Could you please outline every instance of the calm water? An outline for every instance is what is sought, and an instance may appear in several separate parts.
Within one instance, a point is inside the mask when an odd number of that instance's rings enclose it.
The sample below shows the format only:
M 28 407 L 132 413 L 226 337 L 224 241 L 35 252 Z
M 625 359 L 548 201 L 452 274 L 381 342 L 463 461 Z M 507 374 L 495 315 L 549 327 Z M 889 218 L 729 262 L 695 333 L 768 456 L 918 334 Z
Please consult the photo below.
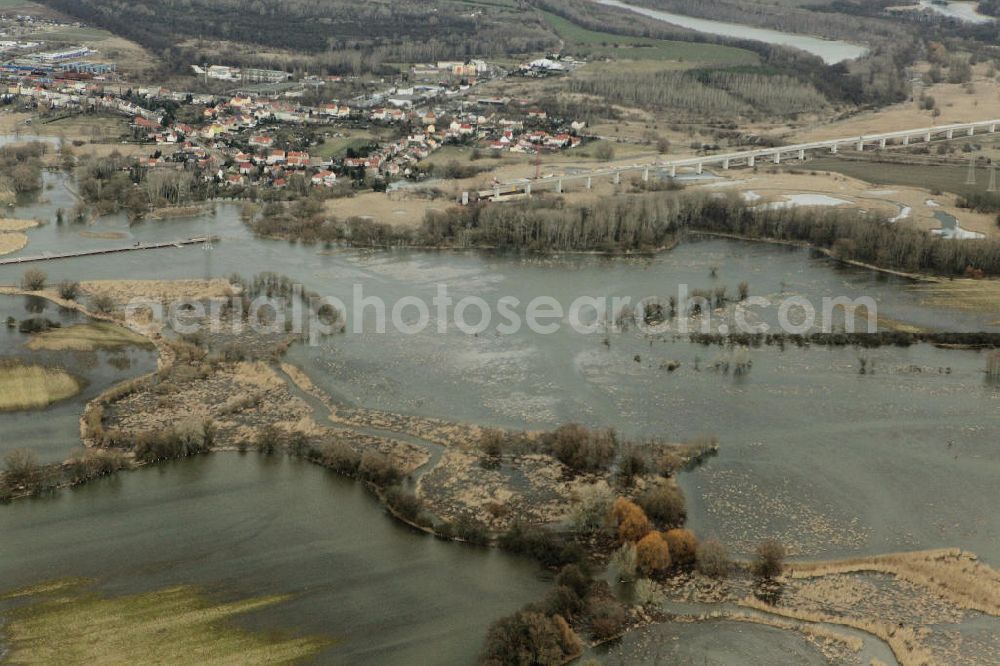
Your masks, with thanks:
M 631 632 L 609 649 L 600 650 L 598 654 L 603 663 L 654 666 L 665 664 L 691 664 L 717 666 L 735 664 L 797 664 L 803 666 L 828 664 L 822 653 L 803 637 L 795 633 L 761 625 L 726 621 L 691 624 L 667 624 L 648 627 Z
M 784 32 L 770 29 L 752 27 L 740 24 L 697 18 L 634 5 L 616 0 L 596 0 L 601 4 L 616 7 L 682 27 L 700 32 L 734 38 L 751 40 L 797 48 L 820 57 L 828 64 L 832 64 L 861 57 L 868 51 L 865 47 L 847 42 Z
M 11 450 L 30 447 L 42 462 L 58 462 L 64 460 L 73 448 L 79 446 L 79 420 L 85 404 L 112 385 L 155 370 L 156 359 L 154 350 L 131 346 L 113 350 L 81 351 L 32 351 L 24 348 L 31 336 L 7 327 L 4 323 L 9 317 L 21 320 L 33 317 L 44 317 L 65 326 L 87 322 L 87 318 L 74 311 L 61 308 L 43 299 L 16 297 L 0 297 L 0 357 L 21 359 L 24 363 L 62 368 L 86 382 L 83 390 L 75 396 L 51 405 L 47 409 L 16 412 L 0 412 L 0 457 Z
M 281 458 L 220 454 L 140 470 L 62 493 L 54 498 L 15 503 L 0 509 L 0 590 L 65 576 L 93 577 L 99 581 L 97 589 L 106 594 L 128 594 L 184 584 L 201 586 L 221 598 L 243 598 L 274 594 L 293 594 L 293 600 L 241 619 L 250 628 L 287 630 L 332 637 L 339 642 L 316 660 L 321 663 L 472 663 L 490 622 L 541 596 L 549 584 L 539 578 L 537 565 L 493 550 L 458 546 L 407 530 L 384 515 L 378 504 L 358 485 L 312 465 Z

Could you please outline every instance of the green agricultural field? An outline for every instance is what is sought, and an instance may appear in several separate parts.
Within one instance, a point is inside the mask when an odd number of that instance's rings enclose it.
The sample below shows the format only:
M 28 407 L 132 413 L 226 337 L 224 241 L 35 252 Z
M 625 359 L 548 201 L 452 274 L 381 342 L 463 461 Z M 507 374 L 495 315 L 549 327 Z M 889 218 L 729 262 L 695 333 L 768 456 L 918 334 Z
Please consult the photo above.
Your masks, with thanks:
M 130 664 L 147 663 L 253 664 L 294 663 L 308 659 L 332 643 L 324 638 L 283 636 L 273 632 L 252 632 L 235 626 L 233 620 L 238 616 L 286 601 L 288 596 L 270 596 L 225 603 L 214 602 L 195 589 L 188 587 L 170 588 L 137 595 L 106 598 L 83 589 L 86 582 L 70 580 L 1 595 L 0 599 L 32 600 L 9 613 L 4 631 L 10 650 L 8 657 L 13 664 L 69 664 L 98 663 Z
M 855 160 L 826 157 L 807 162 L 807 166 L 811 170 L 836 172 L 877 185 L 887 185 L 910 186 L 935 191 L 949 192 L 963 196 L 986 192 L 990 177 L 988 169 L 984 166 L 977 168 L 975 173 L 976 184 L 972 185 L 966 184 L 968 173 L 968 166 L 937 166 L 933 165 L 888 163 L 869 160 Z
M 343 158 L 349 149 L 358 150 L 380 140 L 373 134 L 365 132 L 343 137 L 331 137 L 326 139 L 323 144 L 310 148 L 310 154 L 326 159 L 331 158 Z
M 43 31 L 30 35 L 31 38 L 48 42 L 73 43 L 101 41 L 112 37 L 111 33 L 103 30 L 87 27 L 72 27 L 63 29 L 51 31 Z
M 590 57 L 604 57 L 616 59 L 681 61 L 695 65 L 706 65 L 729 66 L 757 64 L 759 60 L 756 54 L 746 50 L 722 45 L 666 40 L 660 40 L 591 31 L 554 14 L 544 12 L 546 21 L 567 45 L 566 51 Z

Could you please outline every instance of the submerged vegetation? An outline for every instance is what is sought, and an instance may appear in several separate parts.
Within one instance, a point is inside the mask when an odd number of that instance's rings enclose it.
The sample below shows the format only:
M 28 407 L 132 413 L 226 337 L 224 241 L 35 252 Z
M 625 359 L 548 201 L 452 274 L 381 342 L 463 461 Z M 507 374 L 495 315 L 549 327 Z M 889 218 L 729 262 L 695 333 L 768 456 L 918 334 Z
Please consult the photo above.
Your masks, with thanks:
M 8 203 L 12 203 L 14 194 L 36 191 L 42 187 L 42 163 L 41 159 L 47 151 L 48 146 L 43 142 L 29 142 L 0 147 L 0 195 L 0 201 L 4 200 Z
M 289 601 L 289 596 L 274 595 L 222 603 L 212 600 L 202 591 L 189 587 L 176 587 L 132 595 L 107 597 L 85 590 L 83 581 L 41 587 L 37 590 L 14 591 L 2 596 L 27 599 L 28 603 L 14 609 L 4 627 L 13 663 L 218 663 L 237 662 L 247 664 L 290 663 L 312 657 L 332 642 L 319 637 L 294 637 L 239 628 L 233 622 L 236 617 Z

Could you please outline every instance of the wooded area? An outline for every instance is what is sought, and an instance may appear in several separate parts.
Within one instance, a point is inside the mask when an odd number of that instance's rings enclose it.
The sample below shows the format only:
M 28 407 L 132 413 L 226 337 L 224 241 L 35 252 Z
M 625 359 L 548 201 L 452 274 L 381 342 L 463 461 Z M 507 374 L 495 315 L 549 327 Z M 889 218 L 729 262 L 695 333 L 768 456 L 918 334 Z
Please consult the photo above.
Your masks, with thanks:
M 811 84 L 802 82 L 790 76 L 770 73 L 757 67 L 729 70 L 698 70 L 680 71 L 672 70 L 624 72 L 615 77 L 581 77 L 573 79 L 570 85 L 573 92 L 597 95 L 612 104 L 621 104 L 654 110 L 681 109 L 697 114 L 702 118 L 715 115 L 784 115 L 807 111 L 818 111 L 829 105 L 827 101 Z
M 341 0 L 45 0 L 41 2 L 68 15 L 126 37 L 160 54 L 177 70 L 200 60 L 192 48 L 182 44 L 196 40 L 225 41 L 322 56 L 317 62 L 331 73 L 350 71 L 377 71 L 384 61 L 408 62 L 541 51 L 556 45 L 556 38 L 536 14 L 500 5 L 477 5 L 472 12 L 469 5 L 441 0 L 398 0 L 391 3 L 360 3 Z M 253 64 L 268 64 L 258 55 Z

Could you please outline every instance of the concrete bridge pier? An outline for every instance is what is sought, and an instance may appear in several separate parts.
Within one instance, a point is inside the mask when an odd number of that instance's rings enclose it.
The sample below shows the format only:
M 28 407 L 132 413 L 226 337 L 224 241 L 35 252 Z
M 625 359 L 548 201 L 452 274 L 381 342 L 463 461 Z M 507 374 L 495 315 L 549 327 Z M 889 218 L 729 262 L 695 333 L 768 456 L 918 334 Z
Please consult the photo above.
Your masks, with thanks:
M 672 178 L 676 178 L 677 174 L 677 169 L 676 165 L 671 165 L 670 170 L 670 177 Z
M 780 164 L 781 160 L 781 155 L 780 151 L 775 151 L 772 156 L 773 163 L 776 164 Z
M 532 185 L 529 181 L 525 186 L 525 194 L 529 196 L 531 195 L 532 191 Z
M 805 160 L 805 149 L 800 149 L 799 151 L 798 158 L 801 162 Z
M 991 133 L 995 133 L 997 128 L 997 125 L 995 124 L 991 124 L 989 128 L 989 132 Z
M 621 172 L 616 170 L 614 173 L 613 181 L 615 185 L 616 185 L 620 184 L 621 180 Z
M 650 175 L 650 171 L 648 167 L 646 167 L 643 171 L 643 175 L 642 177 L 644 182 L 648 182 L 649 180 Z
M 974 136 L 975 132 L 975 130 L 974 126 L 970 126 L 967 131 L 967 135 L 970 136 Z
M 591 188 L 592 190 L 592 177 L 588 175 L 586 182 L 586 189 L 590 190 Z
M 557 180 L 556 188 L 556 192 L 561 194 L 563 191 L 563 181 L 564 180 L 561 179 Z
M 879 145 L 880 149 L 884 150 L 886 148 L 887 144 L 887 140 L 886 138 L 882 138 L 881 140 L 880 138 Z
M 857 142 L 857 149 L 859 152 L 863 152 L 865 143 L 862 139 Z
M 834 143 L 831 147 L 831 153 L 836 154 L 837 154 L 839 149 L 838 144 Z
M 756 159 L 754 155 L 750 155 L 747 159 L 747 163 L 749 167 L 753 168 L 755 165 L 755 161 Z
M 699 175 L 703 173 L 703 163 L 699 162 L 698 162 L 696 166 L 696 173 L 699 174 Z
M 725 170 L 729 170 L 730 166 L 730 160 L 727 158 L 723 160 L 722 167 Z
M 925 141 L 926 143 L 930 143 L 932 139 L 932 132 L 928 131 L 925 137 Z
M 907 146 L 909 143 L 910 137 L 908 136 L 904 136 L 902 140 L 902 144 L 903 146 Z
M 951 139 L 953 139 L 954 135 L 954 130 L 949 128 L 946 132 L 946 138 L 950 140 Z
M 501 187 L 497 186 L 494 189 L 494 198 L 499 199 L 500 197 L 500 188 Z

